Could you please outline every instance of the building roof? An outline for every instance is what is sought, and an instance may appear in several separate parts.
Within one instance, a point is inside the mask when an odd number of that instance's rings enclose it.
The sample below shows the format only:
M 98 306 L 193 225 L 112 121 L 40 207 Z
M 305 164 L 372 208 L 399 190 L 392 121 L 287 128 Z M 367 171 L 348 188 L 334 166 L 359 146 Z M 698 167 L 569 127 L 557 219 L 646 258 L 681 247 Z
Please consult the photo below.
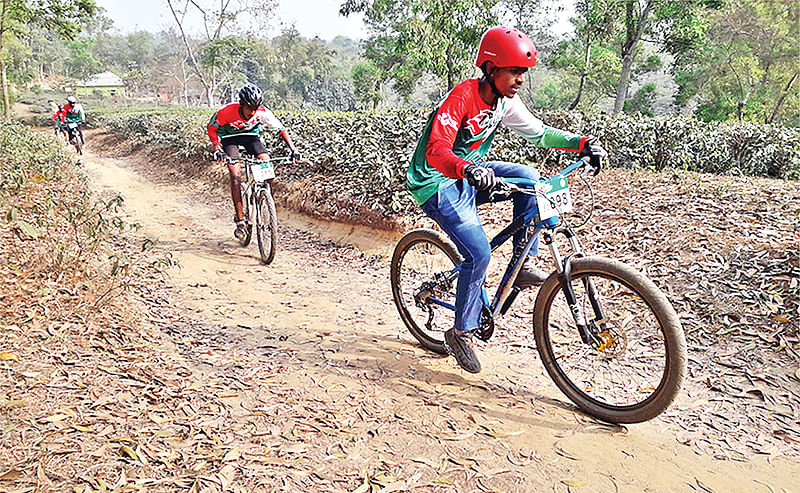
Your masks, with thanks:
M 78 85 L 85 87 L 96 87 L 119 86 L 126 86 L 125 82 L 118 76 L 112 72 L 109 71 L 101 73 L 95 74 L 82 81 L 80 81 Z

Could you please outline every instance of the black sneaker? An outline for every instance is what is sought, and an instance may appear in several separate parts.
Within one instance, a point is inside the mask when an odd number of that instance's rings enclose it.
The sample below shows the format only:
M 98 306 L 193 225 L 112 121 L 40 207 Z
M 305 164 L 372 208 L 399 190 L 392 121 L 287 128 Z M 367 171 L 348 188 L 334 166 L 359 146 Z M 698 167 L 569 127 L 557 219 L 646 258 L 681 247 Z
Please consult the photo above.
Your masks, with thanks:
M 465 332 L 448 329 L 444 335 L 444 345 L 447 352 L 453 356 L 461 367 L 466 371 L 472 373 L 478 373 L 481 369 L 481 365 L 472 347 L 472 338 L 475 332 L 474 330 Z
M 515 281 L 514 285 L 518 287 L 523 287 L 538 286 L 544 283 L 544 281 L 550 276 L 539 268 L 527 266 L 527 262 L 523 265 Z
M 236 226 L 234 232 L 235 237 L 240 240 L 244 239 L 247 235 L 247 226 L 245 220 L 236 220 L 235 222 Z

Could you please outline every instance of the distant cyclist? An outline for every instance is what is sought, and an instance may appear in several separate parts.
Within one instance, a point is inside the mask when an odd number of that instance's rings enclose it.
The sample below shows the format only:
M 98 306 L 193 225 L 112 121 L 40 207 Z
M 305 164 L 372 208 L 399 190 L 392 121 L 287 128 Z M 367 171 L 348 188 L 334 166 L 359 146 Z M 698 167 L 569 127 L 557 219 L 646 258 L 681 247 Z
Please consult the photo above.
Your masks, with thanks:
M 259 132 L 261 124 L 277 131 L 292 152 L 292 158 L 295 163 L 301 158 L 286 129 L 273 113 L 262 105 L 263 101 L 262 91 L 255 84 L 247 83 L 239 90 L 239 103 L 231 103 L 219 109 L 212 117 L 207 126 L 207 131 L 215 150 L 215 158 L 222 159 L 226 156 L 239 158 L 239 146 L 243 146 L 248 153 L 262 160 L 269 159 L 266 150 L 259 137 Z M 234 235 L 238 240 L 247 236 L 246 224 L 244 220 L 241 192 L 241 164 L 238 162 L 228 163 L 231 193 L 235 211 L 234 221 L 235 225 Z
M 491 251 L 489 242 L 478 217 L 477 206 L 491 201 L 489 192 L 498 183 L 498 177 L 540 178 L 538 171 L 530 166 L 514 163 L 483 160 L 501 123 L 522 135 L 527 141 L 538 146 L 575 152 L 588 157 L 595 173 L 599 172 L 606 153 L 597 138 L 578 135 L 547 126 L 531 114 L 517 95 L 528 69 L 536 65 L 537 50 L 528 36 L 513 28 L 494 27 L 482 36 L 475 64 L 484 73 L 480 79 L 469 79 L 455 86 L 431 114 L 408 167 L 406 185 L 424 212 L 435 221 L 454 242 L 463 258 L 457 284 L 455 326 L 444 333 L 445 346 L 464 370 L 475 373 L 482 368 L 472 348 L 472 336 L 480 325 L 483 305 L 482 292 Z M 546 274 L 528 261 L 519 273 L 516 284 L 520 286 L 539 285 L 545 280 Z M 515 216 L 534 207 L 536 199 L 534 195 L 513 194 Z M 513 238 L 515 248 L 525 245 L 526 235 L 538 231 L 519 231 Z M 534 244 L 530 256 L 538 255 L 538 245 Z
M 77 133 L 83 143 L 86 143 L 79 124 L 85 123 L 85 115 L 83 105 L 73 96 L 68 96 L 66 99 L 67 103 L 62 108 L 62 121 L 65 123 L 77 123 Z
M 63 106 L 57 104 L 52 100 L 48 100 L 48 102 L 50 109 L 53 113 L 51 118 L 53 125 L 54 133 L 57 137 L 63 135 L 67 135 L 64 131 L 62 123 L 63 117 Z

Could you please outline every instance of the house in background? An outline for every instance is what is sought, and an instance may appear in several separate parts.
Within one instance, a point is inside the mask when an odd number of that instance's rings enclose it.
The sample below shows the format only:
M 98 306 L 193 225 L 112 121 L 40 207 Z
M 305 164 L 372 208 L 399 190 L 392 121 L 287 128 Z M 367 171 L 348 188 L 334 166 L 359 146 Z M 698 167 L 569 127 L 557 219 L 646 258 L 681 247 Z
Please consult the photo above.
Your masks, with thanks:
M 74 88 L 76 94 L 85 95 L 101 94 L 111 96 L 126 96 L 126 83 L 118 76 L 112 72 L 108 71 L 99 74 L 95 74 L 77 83 Z

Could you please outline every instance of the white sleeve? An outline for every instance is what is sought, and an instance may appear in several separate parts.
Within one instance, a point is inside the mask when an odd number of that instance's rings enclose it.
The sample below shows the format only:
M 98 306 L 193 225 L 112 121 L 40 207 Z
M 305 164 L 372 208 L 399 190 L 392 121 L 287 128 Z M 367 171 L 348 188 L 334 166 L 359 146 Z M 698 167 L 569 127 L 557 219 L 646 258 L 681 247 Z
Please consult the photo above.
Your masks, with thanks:
M 258 111 L 256 115 L 260 123 L 264 125 L 277 131 L 285 130 L 285 127 L 277 117 L 268 109 L 262 107 Z
M 546 127 L 541 120 L 533 116 L 518 96 L 511 98 L 504 98 L 503 102 L 505 106 L 502 122 L 504 125 L 519 133 L 528 141 L 536 145 L 541 145 L 541 141 L 545 134 Z

